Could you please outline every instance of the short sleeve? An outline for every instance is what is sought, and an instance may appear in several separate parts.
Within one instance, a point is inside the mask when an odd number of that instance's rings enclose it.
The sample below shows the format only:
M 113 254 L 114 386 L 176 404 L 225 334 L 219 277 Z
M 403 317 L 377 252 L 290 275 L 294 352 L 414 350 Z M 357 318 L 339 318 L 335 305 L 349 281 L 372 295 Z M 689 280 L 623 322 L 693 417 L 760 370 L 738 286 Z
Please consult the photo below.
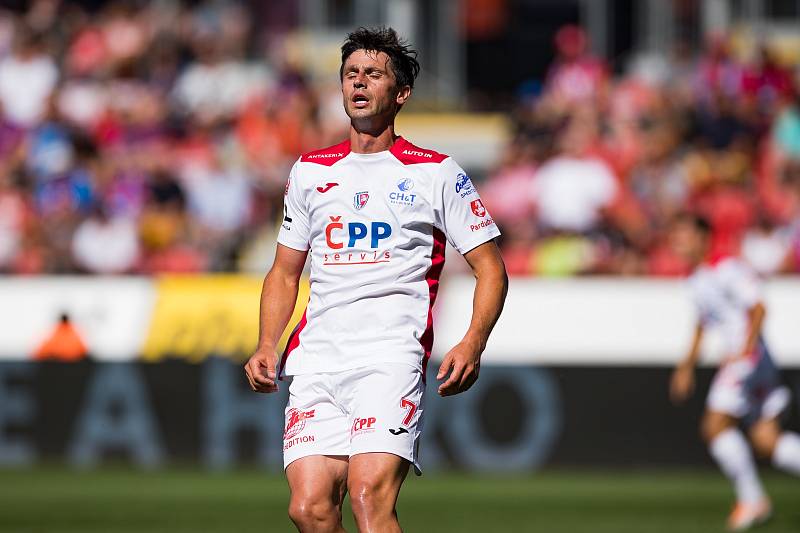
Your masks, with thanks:
M 277 241 L 284 246 L 301 251 L 307 251 L 310 247 L 310 227 L 307 207 L 302 188 L 298 182 L 297 174 L 298 160 L 292 168 L 286 187 L 284 197 L 283 217 Z
M 710 311 L 705 303 L 707 299 L 703 297 L 703 282 L 695 272 L 689 279 L 687 284 L 690 294 L 692 304 L 697 314 L 697 317 L 700 323 L 706 326 L 711 322 L 711 315 Z
M 440 165 L 434 192 L 434 215 L 435 225 L 444 233 L 451 245 L 462 254 L 500 235 L 500 232 L 491 216 L 482 202 L 477 190 L 467 174 L 451 158 L 447 158 Z

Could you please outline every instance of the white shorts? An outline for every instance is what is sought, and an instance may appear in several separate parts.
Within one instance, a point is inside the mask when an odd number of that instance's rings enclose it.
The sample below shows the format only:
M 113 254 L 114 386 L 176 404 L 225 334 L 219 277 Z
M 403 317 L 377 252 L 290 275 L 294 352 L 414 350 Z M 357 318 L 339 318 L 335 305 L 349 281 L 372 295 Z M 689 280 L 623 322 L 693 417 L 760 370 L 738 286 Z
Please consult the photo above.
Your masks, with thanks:
M 751 424 L 757 420 L 777 418 L 790 404 L 790 391 L 781 384 L 778 371 L 762 344 L 761 349 L 764 350 L 756 360 L 750 359 L 737 360 L 723 365 L 717 372 L 712 382 L 706 402 L 709 410 L 724 413 L 741 420 L 747 424 Z
M 405 364 L 382 364 L 374 367 L 366 367 L 334 373 L 305 374 L 292 377 L 289 389 L 289 399 L 285 412 L 285 426 L 283 450 L 285 468 L 295 460 L 312 455 L 339 455 L 351 457 L 356 454 L 372 452 L 392 453 L 409 461 L 417 474 L 421 474 L 418 455 L 420 434 L 422 429 L 424 384 L 420 370 Z

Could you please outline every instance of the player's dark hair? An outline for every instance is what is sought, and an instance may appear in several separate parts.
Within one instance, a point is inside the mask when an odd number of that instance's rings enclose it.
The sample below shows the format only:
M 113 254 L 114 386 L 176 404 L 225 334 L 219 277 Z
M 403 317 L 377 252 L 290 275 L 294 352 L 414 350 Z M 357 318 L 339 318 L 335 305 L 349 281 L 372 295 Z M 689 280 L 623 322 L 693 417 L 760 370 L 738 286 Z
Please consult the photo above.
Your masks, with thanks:
M 708 219 L 697 214 L 694 218 L 694 223 L 696 228 L 704 234 L 706 235 L 711 234 L 712 230 L 712 226 Z
M 713 227 L 707 218 L 701 215 L 694 213 L 685 213 L 679 217 L 679 220 L 689 224 L 696 230 L 704 235 L 709 235 L 713 232 Z
M 389 57 L 391 67 L 395 76 L 397 87 L 403 87 L 407 85 L 413 88 L 415 79 L 418 75 L 420 70 L 420 65 L 417 59 L 418 52 L 411 48 L 407 41 L 400 38 L 394 29 L 381 26 L 377 28 L 369 28 L 361 27 L 354 31 L 349 33 L 341 48 L 342 56 L 340 70 L 340 80 L 343 79 L 345 62 L 352 53 L 358 50 L 363 50 L 376 53 L 383 52 Z

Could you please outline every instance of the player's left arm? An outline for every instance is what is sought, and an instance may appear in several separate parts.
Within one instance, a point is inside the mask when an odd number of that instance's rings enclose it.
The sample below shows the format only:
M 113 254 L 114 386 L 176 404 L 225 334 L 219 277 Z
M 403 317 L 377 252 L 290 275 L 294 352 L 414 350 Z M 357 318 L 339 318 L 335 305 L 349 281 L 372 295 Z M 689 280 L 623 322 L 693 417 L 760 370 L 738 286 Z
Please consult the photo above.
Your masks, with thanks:
M 766 308 L 761 300 L 748 309 L 748 333 L 742 351 L 739 355 L 742 358 L 748 358 L 756 350 L 758 341 L 760 337 L 766 313 Z
M 485 348 L 489 335 L 501 313 L 508 289 L 508 278 L 502 258 L 495 242 L 491 240 L 478 246 L 463 255 L 476 278 L 473 300 L 473 307 L 470 325 L 463 339 L 446 354 L 437 374 L 437 380 L 447 379 L 439 386 L 438 391 L 441 396 L 450 396 L 468 390 L 478 378 L 481 355 Z

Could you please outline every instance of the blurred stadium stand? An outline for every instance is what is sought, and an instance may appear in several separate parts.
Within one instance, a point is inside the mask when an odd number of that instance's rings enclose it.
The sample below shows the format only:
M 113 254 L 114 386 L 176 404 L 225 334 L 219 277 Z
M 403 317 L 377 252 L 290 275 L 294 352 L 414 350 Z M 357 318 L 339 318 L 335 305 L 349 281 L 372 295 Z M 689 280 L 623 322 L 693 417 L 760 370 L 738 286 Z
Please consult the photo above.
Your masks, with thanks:
M 678 276 L 688 269 L 671 247 L 670 232 L 675 213 L 691 209 L 713 220 L 717 251 L 743 254 L 764 274 L 797 272 L 800 267 L 800 111 L 796 103 L 800 36 L 791 22 L 798 9 L 795 1 L 574 1 L 470 0 L 431 3 L 418 1 L 184 2 L 37 0 L 0 10 L 0 271 L 11 274 L 131 273 L 263 271 L 269 266 L 283 186 L 289 168 L 300 152 L 339 141 L 347 131 L 337 86 L 338 46 L 346 30 L 358 24 L 392 24 L 420 47 L 423 70 L 417 94 L 400 118 L 400 130 L 410 138 L 458 157 L 480 184 L 486 203 L 505 232 L 501 245 L 514 275 L 592 274 Z
M 359 25 L 391 24 L 419 47 L 423 70 L 414 98 L 398 118 L 399 133 L 424 146 L 453 155 L 474 177 L 485 203 L 504 233 L 500 245 L 513 280 L 509 305 L 486 352 L 487 367 L 474 394 L 446 400 L 433 396 L 423 455 L 428 465 L 522 472 L 549 462 L 570 465 L 709 464 L 695 430 L 703 395 L 681 410 L 667 404 L 668 369 L 688 343 L 692 314 L 679 279 L 689 267 L 672 246 L 673 220 L 686 211 L 704 214 L 713 224 L 715 253 L 741 253 L 763 276 L 787 276 L 770 282 L 767 334 L 781 364 L 800 369 L 800 344 L 796 332 L 800 263 L 800 25 L 800 3 L 793 0 L 383 0 L 116 1 L 16 0 L 0 6 L 0 349 L 0 464 L 28 464 L 55 457 L 86 466 L 119 455 L 146 467 L 189 458 L 214 467 L 230 466 L 244 457 L 279 469 L 283 398 L 248 394 L 238 364 L 256 342 L 259 275 L 270 268 L 288 170 L 301 152 L 338 142 L 348 132 L 338 84 L 339 46 L 347 31 Z M 470 278 L 457 276 L 463 263 L 449 260 L 439 307 L 436 353 L 440 354 L 466 327 Z M 31 362 L 66 312 L 75 344 L 85 343 L 88 360 L 75 364 Z M 800 390 L 800 373 L 788 373 L 794 390 Z M 698 389 L 707 387 L 710 371 L 703 369 Z

